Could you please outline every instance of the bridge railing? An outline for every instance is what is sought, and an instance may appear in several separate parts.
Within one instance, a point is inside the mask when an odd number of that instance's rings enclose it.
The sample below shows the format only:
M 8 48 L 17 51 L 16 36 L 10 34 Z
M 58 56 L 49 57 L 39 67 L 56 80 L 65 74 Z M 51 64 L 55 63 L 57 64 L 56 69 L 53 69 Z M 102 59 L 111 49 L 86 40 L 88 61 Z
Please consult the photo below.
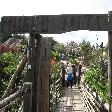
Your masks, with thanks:
M 24 81 L 25 77 L 25 76 L 24 72 L 27 60 L 27 57 L 26 48 L 25 51 L 23 54 L 23 58 L 17 68 L 17 69 L 12 76 L 12 77 L 2 97 L 0 100 L 0 112 L 11 111 L 11 112 L 15 109 L 21 110 L 18 108 L 22 107 L 21 109 L 24 110 L 30 109 L 27 107 L 29 104 L 28 104 L 30 101 L 30 103 L 32 102 L 28 99 L 31 99 L 32 91 L 31 93 L 32 89 L 32 84 L 30 81 L 29 83 Z M 23 103 L 23 107 L 21 106 L 19 105 L 22 105 Z M 23 112 L 27 112 L 29 111 L 25 111 Z M 27 105 L 26 107 L 25 105 L 27 104 Z M 22 76 L 23 74 L 24 76 Z M 27 95 L 27 99 L 26 97 Z
M 18 99 L 21 99 L 21 106 L 22 104 L 21 109 L 19 109 L 19 111 L 30 112 L 31 108 L 32 100 L 31 101 L 32 91 L 32 83 L 30 82 L 25 82 L 23 86 L 23 89 L 19 90 L 16 92 L 5 98 L 0 101 L 0 112 L 4 112 L 20 100 Z
M 80 86 L 81 98 L 84 105 L 84 108 L 85 112 L 108 112 L 108 111 L 102 103 L 102 102 L 96 100 L 95 96 L 94 96 L 86 84 L 82 83 L 81 84 Z
M 17 92 L 4 99 L 0 101 L 0 111 L 4 111 L 11 106 L 16 102 L 16 98 L 20 96 L 21 92 L 22 91 L 17 91 Z

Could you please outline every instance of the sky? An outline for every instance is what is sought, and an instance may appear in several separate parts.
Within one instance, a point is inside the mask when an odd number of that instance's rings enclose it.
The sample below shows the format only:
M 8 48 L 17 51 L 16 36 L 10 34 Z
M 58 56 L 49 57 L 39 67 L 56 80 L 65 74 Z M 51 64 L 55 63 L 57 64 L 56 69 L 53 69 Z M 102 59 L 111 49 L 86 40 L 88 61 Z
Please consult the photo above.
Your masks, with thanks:
M 112 0 L 1 0 L 0 3 L 0 17 L 5 16 L 25 16 L 42 15 L 51 15 L 68 14 L 106 14 L 109 12 L 107 11 L 112 11 Z M 70 42 L 71 41 L 75 41 L 78 43 L 79 43 L 84 39 L 88 41 L 90 41 L 94 44 L 96 43 L 100 44 L 103 41 L 105 45 L 108 41 L 108 32 L 101 32 L 79 31 L 75 31 L 73 32 L 69 32 L 62 34 L 50 35 L 46 35 L 48 36 L 50 36 L 54 37 L 54 39 L 62 43 Z M 43 35 L 43 36 L 47 36 L 45 35 Z M 98 37 L 98 41 L 97 39 Z

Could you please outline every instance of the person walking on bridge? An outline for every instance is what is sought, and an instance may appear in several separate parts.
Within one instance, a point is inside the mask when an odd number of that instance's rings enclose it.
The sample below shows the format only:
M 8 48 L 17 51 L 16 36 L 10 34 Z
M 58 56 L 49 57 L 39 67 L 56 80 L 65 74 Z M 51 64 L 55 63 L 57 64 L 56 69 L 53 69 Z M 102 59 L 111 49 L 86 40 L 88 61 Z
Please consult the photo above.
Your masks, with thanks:
M 73 71 L 73 82 L 76 87 L 76 83 L 78 81 L 76 79 L 76 75 L 77 69 L 75 64 L 72 65 Z
M 80 61 L 78 68 L 78 79 L 77 83 L 78 81 L 78 87 L 80 85 L 81 75 L 81 73 L 82 65 Z
M 70 84 L 71 88 L 72 88 L 73 80 L 73 69 L 71 64 L 68 64 L 67 71 L 67 89 Z

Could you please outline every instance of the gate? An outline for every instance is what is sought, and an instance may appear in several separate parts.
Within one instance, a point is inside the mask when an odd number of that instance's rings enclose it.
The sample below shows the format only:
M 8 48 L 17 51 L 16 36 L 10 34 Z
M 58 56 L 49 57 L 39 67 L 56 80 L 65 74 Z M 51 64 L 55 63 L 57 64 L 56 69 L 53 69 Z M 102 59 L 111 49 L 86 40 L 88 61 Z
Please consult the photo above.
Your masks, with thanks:
M 48 76 L 49 72 L 49 58 L 50 49 L 49 44 L 39 35 L 42 34 L 51 34 L 62 33 L 72 31 L 82 30 L 99 31 L 108 31 L 108 36 L 109 34 L 108 41 L 108 48 L 109 52 L 108 59 L 108 65 L 109 93 L 110 102 L 109 103 L 109 112 L 111 112 L 112 110 L 112 13 L 111 11 L 107 14 L 78 14 L 58 15 L 52 15 L 24 16 L 6 16 L 2 17 L 1 22 L 1 27 L 2 33 L 30 33 L 30 39 L 28 48 L 29 50 L 28 68 L 29 74 L 28 81 L 31 81 L 33 86 L 32 105 L 33 112 L 37 112 L 38 109 L 39 111 L 39 112 L 43 111 L 47 112 L 48 110 L 47 106 L 49 105 L 49 100 L 48 102 L 49 96 L 49 80 Z M 39 105 L 43 105 L 42 109 Z

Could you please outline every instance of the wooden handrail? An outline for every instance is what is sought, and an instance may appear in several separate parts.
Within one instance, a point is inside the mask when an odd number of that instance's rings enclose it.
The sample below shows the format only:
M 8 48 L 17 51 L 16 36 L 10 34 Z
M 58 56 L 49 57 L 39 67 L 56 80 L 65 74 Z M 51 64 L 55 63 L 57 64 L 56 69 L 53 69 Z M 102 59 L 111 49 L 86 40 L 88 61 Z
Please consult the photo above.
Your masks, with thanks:
M 26 112 L 31 112 L 32 106 L 32 83 L 30 82 L 25 82 L 23 85 L 23 89 L 21 90 L 19 90 L 15 93 L 6 98 L 4 98 L 4 99 L 0 101 L 0 112 L 5 110 L 7 108 L 13 105 L 16 101 L 15 99 L 19 97 L 23 97 L 23 100 L 21 101 L 25 102 L 23 104 L 23 111 Z
M 5 112 L 5 109 L 10 107 L 11 106 L 17 102 L 15 100 L 10 103 L 6 105 L 0 109 L 0 112 Z
M 8 102 L 9 104 L 9 102 L 14 100 L 16 98 L 21 94 L 21 91 L 20 90 L 15 93 L 6 98 L 1 101 L 0 102 L 0 108 L 1 108 L 7 105 Z
M 88 101 L 90 106 L 93 110 L 98 110 L 98 106 L 96 104 L 96 100 L 92 98 L 92 95 L 88 92 L 86 88 L 83 89 L 83 90 L 87 98 L 87 100 L 90 100 Z M 94 107 L 93 108 L 93 106 L 94 106 Z
M 82 91 L 82 98 L 83 96 L 82 100 L 83 98 L 83 103 L 87 105 L 83 106 L 86 108 L 86 112 L 88 109 L 88 112 L 92 111 L 90 110 L 94 110 L 94 109 L 91 105 L 88 99 L 89 99 L 87 94 L 86 93 L 84 89 Z

